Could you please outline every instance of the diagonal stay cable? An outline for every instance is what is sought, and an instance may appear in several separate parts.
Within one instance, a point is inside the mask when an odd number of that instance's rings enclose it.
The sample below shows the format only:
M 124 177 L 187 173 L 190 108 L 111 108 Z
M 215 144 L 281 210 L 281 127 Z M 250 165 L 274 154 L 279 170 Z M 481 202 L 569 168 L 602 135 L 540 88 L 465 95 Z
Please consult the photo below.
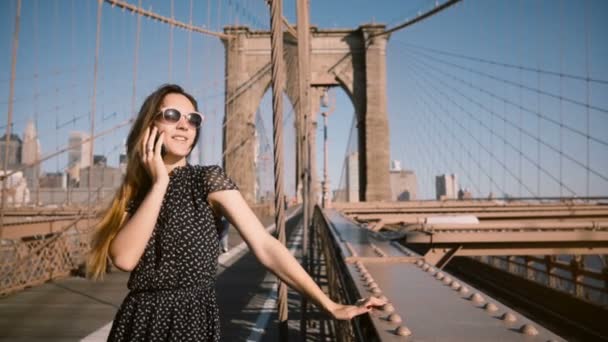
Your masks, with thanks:
M 534 197 L 539 197 L 541 194 L 536 194 L 517 176 L 501 161 L 496 156 L 493 152 L 489 151 L 485 145 L 466 127 L 458 120 L 451 115 L 449 111 L 442 106 L 428 90 L 415 80 L 416 84 L 419 86 L 418 89 L 422 89 L 427 97 L 437 104 L 437 106 L 441 107 L 444 112 L 447 113 L 449 118 L 471 137 L 475 143 L 485 151 L 497 162 L 521 185 Z M 476 161 L 477 165 L 484 173 L 497 187 L 498 189 L 502 189 L 485 170 L 481 166 L 479 161 Z M 482 121 L 465 111 L 462 107 L 458 106 L 462 111 L 467 113 L 470 118 L 482 125 L 485 129 L 489 129 Z M 442 94 L 444 93 L 436 87 L 430 84 L 429 80 L 425 80 L 428 84 Z M 409 67 L 418 78 L 420 76 L 417 71 L 413 68 Z M 498 136 L 491 127 L 489 130 L 493 135 Z M 470 151 L 467 150 L 468 155 L 475 161 Z M 503 193 L 506 193 L 503 188 Z M 452 132 L 449 128 L 448 131 Z
M 440 117 L 428 102 L 421 96 L 420 100 L 435 119 L 441 123 L 445 129 L 467 154 L 470 159 L 474 162 L 480 171 L 484 173 L 491 181 L 502 193 L 506 193 L 506 191 L 500 187 L 490 174 L 482 167 L 480 160 L 475 158 L 469 149 L 464 144 L 454 133 L 452 128 L 447 126 L 447 125 Z M 481 189 L 477 186 L 479 186 L 473 179 L 472 175 L 468 172 L 466 167 L 463 165 L 461 160 L 456 159 L 456 161 L 474 188 L 477 194 L 482 194 Z M 438 107 L 445 113 L 449 113 L 439 102 L 435 101 L 428 91 L 419 84 L 417 80 L 415 80 L 418 89 L 422 89 L 426 97 L 433 100 Z M 485 148 L 468 129 L 464 127 L 456 120 L 456 122 L 480 147 Z M 445 149 L 445 146 L 451 147 L 454 144 L 448 144 L 446 140 L 444 146 L 437 146 L 437 148 L 440 152 Z M 454 159 L 455 152 L 449 155 Z M 490 156 L 494 157 L 494 156 L 486 150 Z M 452 119 L 450 114 L 448 114 L 451 120 Z
M 500 119 L 524 133 L 529 137 L 545 146 L 551 150 L 565 157 L 569 160 L 599 177 L 608 183 L 608 176 L 604 175 L 597 171 L 588 167 L 569 154 L 565 153 L 549 143 L 520 126 L 493 111 L 474 99 L 458 90 L 458 89 L 447 84 L 438 78 L 437 81 L 477 106 L 483 110 Z M 422 61 L 419 62 L 426 65 L 432 71 L 446 74 L 445 73 L 430 66 Z M 463 81 L 456 79 L 467 86 L 476 89 L 477 88 Z
M 505 102 L 519 109 L 539 117 L 557 126 L 561 127 L 581 136 L 608 147 L 608 141 L 603 140 L 590 135 L 584 132 L 562 123 L 543 114 L 539 111 L 532 110 L 501 96 L 482 88 L 468 85 L 494 98 Z M 524 89 L 529 88 L 518 83 L 500 79 L 492 75 L 490 75 L 465 67 L 464 67 L 440 60 L 428 55 L 424 55 L 424 57 L 437 61 L 441 63 L 456 67 L 469 72 L 481 75 L 500 82 Z M 454 79 L 462 83 L 469 83 L 450 73 L 444 72 Z M 567 98 L 557 96 L 559 100 L 567 101 Z M 588 107 L 592 109 L 593 105 Z
M 448 94 L 437 88 L 438 92 L 445 96 L 450 102 L 461 110 L 495 136 L 500 139 L 506 144 L 519 153 L 527 160 L 548 176 L 558 184 L 566 189 L 576 196 L 576 192 L 571 189 L 548 171 L 537 162 L 532 159 L 526 154 L 511 143 L 506 138 L 495 132 L 492 128 L 488 127 L 485 123 L 452 99 Z M 505 122 L 510 124 L 533 139 L 551 148 L 553 147 L 522 128 L 513 124 L 505 118 L 498 115 L 492 111 L 463 93 L 439 80 L 435 79 L 445 87 L 463 97 L 468 101 L 478 106 L 483 110 L 486 111 L 499 118 Z M 605 178 L 608 182 L 608 178 L 598 173 L 598 177 Z M 575 160 L 572 160 L 583 167 L 585 167 L 583 164 Z M 564 156 L 569 157 L 568 155 L 564 154 Z
M 558 72 L 536 68 L 494 61 L 486 59 L 464 55 L 421 46 L 396 40 L 392 40 L 400 44 L 409 46 L 415 48 L 440 54 L 459 58 L 487 64 L 525 71 L 544 74 L 566 78 L 583 81 L 601 84 L 608 85 L 608 80 L 604 80 L 595 78 L 590 78 L 586 76 L 582 76 L 560 72 Z

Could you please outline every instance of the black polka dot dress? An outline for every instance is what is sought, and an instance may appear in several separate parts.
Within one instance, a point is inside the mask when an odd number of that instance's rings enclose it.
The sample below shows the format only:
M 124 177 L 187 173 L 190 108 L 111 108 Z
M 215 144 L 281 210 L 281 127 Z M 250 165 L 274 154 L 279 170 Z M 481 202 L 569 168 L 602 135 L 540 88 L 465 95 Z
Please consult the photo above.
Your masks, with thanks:
M 193 166 L 188 164 L 174 169 L 170 175 L 170 181 L 162 204 L 157 222 L 143 254 L 138 264 L 131 274 L 128 283 L 129 292 L 117 313 L 107 341 L 220 341 L 219 313 L 215 293 L 215 279 L 219 249 L 217 228 L 212 211 L 207 201 L 208 194 L 216 191 L 237 189 L 236 185 L 230 180 L 219 166 Z M 139 201 L 131 201 L 126 209 L 130 213 L 134 213 L 139 205 Z

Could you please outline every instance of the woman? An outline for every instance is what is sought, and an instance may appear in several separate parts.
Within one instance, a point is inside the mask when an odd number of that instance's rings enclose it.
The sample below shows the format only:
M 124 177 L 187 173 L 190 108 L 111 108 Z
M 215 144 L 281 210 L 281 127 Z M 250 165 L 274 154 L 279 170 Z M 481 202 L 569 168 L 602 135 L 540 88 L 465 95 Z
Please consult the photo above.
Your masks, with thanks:
M 325 295 L 282 244 L 268 234 L 246 203 L 235 185 L 218 166 L 205 167 L 188 165 L 186 159 L 197 141 L 203 117 L 197 110 L 197 102 L 178 85 L 164 85 L 151 94 L 144 102 L 127 139 L 128 166 L 124 181 L 94 236 L 88 271 L 93 278 L 101 278 L 105 272 L 108 256 L 119 269 L 132 272 L 128 283 L 129 293 L 117 313 L 108 341 L 219 341 L 219 319 L 214 287 L 218 253 L 218 233 L 214 217 L 218 214 L 225 216 L 239 232 L 258 260 L 289 286 L 306 296 L 336 319 L 349 319 L 385 303 L 376 298 L 359 301 L 357 306 L 336 304 Z

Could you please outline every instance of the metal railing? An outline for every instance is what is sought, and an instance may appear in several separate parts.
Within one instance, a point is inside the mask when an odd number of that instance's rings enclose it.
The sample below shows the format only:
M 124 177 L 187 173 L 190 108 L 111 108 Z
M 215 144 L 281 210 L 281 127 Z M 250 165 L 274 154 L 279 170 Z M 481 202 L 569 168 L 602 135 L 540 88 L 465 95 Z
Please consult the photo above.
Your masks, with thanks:
M 52 226 L 54 220 L 49 220 L 48 227 L 39 229 L 37 234 L 15 239 L 5 239 L 0 242 L 0 297 L 32 286 L 38 285 L 55 278 L 68 276 L 73 271 L 79 268 L 84 263 L 89 247 L 90 236 L 96 220 L 90 215 L 82 214 L 58 231 L 54 231 Z
M 535 282 L 559 291 L 567 293 L 594 304 L 604 306 L 608 306 L 608 267 L 602 259 L 607 256 L 596 256 L 605 264 L 598 269 L 587 267 L 585 260 L 594 256 L 576 255 L 574 256 L 547 256 L 543 257 L 527 256 L 491 256 L 475 257 L 473 258 L 493 267 Z M 569 257 L 570 261 L 559 260 Z
M 324 270 L 313 269 L 311 274 L 325 273 L 327 280 L 327 290 L 331 299 L 337 302 L 344 303 L 354 303 L 359 297 L 356 287 L 348 272 L 344 255 L 342 255 L 336 236 L 332 231 L 331 224 L 321 209 L 317 206 L 314 211 L 312 222 L 311 236 L 312 252 L 310 255 L 312 265 L 324 265 Z M 334 320 L 333 324 L 335 340 L 339 342 L 354 341 L 362 341 L 377 340 L 378 338 L 373 324 L 367 315 L 361 315 L 349 321 L 342 321 Z

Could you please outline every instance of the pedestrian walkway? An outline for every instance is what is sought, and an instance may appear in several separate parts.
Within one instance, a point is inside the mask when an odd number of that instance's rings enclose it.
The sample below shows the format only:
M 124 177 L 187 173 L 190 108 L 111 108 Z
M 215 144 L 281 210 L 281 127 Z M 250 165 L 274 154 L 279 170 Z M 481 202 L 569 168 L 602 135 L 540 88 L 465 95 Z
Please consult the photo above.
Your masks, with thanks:
M 105 341 L 115 313 L 127 292 L 126 284 L 129 274 L 124 272 L 114 271 L 106 275 L 104 281 L 96 282 L 79 277 L 72 277 L 49 282 L 0 299 L 0 341 Z M 218 301 L 220 305 L 222 332 L 225 341 L 245 341 L 276 340 L 276 278 L 265 269 L 248 250 L 238 234 L 230 231 L 230 252 L 220 255 L 217 283 Z M 294 250 L 300 247 L 301 239 L 301 214 L 296 213 L 297 208 L 292 208 L 288 213 L 286 228 L 290 246 Z M 300 297 L 290 292 L 290 332 L 296 335 L 299 328 L 299 309 Z

